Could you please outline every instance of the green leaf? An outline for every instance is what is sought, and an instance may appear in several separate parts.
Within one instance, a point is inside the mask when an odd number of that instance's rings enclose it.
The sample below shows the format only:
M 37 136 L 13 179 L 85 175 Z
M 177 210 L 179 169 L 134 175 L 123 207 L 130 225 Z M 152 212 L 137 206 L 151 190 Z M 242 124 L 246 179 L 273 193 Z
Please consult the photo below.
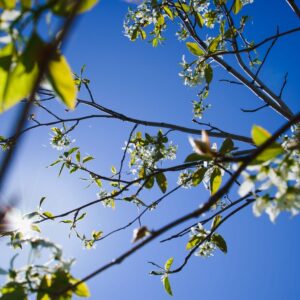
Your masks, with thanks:
M 218 226 L 222 219 L 222 216 L 220 215 L 218 215 L 214 217 L 211 228 L 212 230 L 216 228 Z
M 202 28 L 204 24 L 204 20 L 200 13 L 194 12 L 195 19 L 199 27 Z
M 162 173 L 159 173 L 155 175 L 155 178 L 158 185 L 161 191 L 164 193 L 166 192 L 168 184 L 167 185 L 167 180 L 166 176 Z
M 210 65 L 211 64 L 208 64 L 205 66 L 204 73 L 207 85 L 208 84 L 210 84 L 211 80 L 212 82 L 213 76 L 213 71 Z
M 14 9 L 16 5 L 16 0 L 0 0 L 0 8 L 10 10 Z
M 211 41 L 208 47 L 208 51 L 211 53 L 212 53 L 216 52 L 219 45 L 222 39 L 221 35 L 218 36 Z
M 0 88 L 0 112 L 4 110 L 3 104 L 3 98 L 6 87 L 9 72 L 12 61 L 14 49 L 14 46 L 12 42 L 4 47 L 0 50 L 0 83 L 1 81 Z
M 65 164 L 64 162 L 61 166 L 58 176 L 59 177 L 62 173 L 63 170 L 65 166 Z
M 56 3 L 52 8 L 53 13 L 54 13 L 60 16 L 67 16 L 71 14 L 69 13 L 72 13 L 73 8 L 76 3 L 76 1 L 72 0 L 67 0 L 63 1 L 57 1 L 57 5 Z M 77 11 L 78 14 L 83 13 L 93 8 L 99 1 L 100 0 L 84 0 Z
M 230 152 L 234 149 L 234 144 L 232 140 L 233 139 L 227 138 L 226 138 L 222 144 L 220 149 L 219 152 L 219 153 L 224 154 L 226 154 Z
M 191 153 L 191 154 L 187 156 L 184 162 L 186 163 L 190 162 L 203 161 L 207 161 L 211 160 L 211 157 L 206 156 L 197 154 L 198 153 Z
M 284 151 L 282 147 L 282 146 L 276 143 L 274 143 L 265 150 L 260 154 L 256 157 L 256 160 L 260 162 L 264 162 L 272 159 L 285 152 Z
M 186 13 L 188 13 L 190 11 L 190 7 L 188 5 L 181 2 L 180 3 L 176 2 L 175 4 L 176 8 L 181 10 L 185 12 Z
M 79 147 L 74 147 L 72 148 L 68 151 L 65 153 L 68 155 L 65 155 L 66 157 L 70 155 L 75 152 L 75 151 L 79 149 Z
M 201 238 L 196 235 L 194 235 L 188 242 L 186 246 L 186 250 L 189 250 L 193 248 L 199 244 L 201 242 Z
M 73 289 L 73 291 L 77 296 L 82 297 L 90 297 L 90 292 L 88 287 L 86 283 L 82 282 Z M 80 280 L 73 278 L 71 278 L 70 281 L 70 283 L 74 285 L 78 283 Z
M 62 161 L 59 159 L 55 161 L 48 166 L 50 167 L 54 166 L 60 162 Z
M 79 164 L 80 163 L 81 157 L 80 151 L 77 151 L 76 156 L 76 160 Z
M 76 219 L 76 222 L 84 219 L 87 214 L 88 213 L 83 213 L 81 216 Z
M 39 202 L 39 207 L 38 205 L 39 209 L 40 210 L 42 205 L 46 198 L 47 197 L 42 197 Z
M 210 182 L 210 187 L 211 195 L 215 194 L 218 190 L 221 185 L 222 181 L 221 171 L 217 166 L 213 171 L 211 175 Z
M 94 157 L 90 156 L 86 156 L 88 157 L 84 157 L 82 161 L 82 163 L 86 163 L 87 162 L 94 159 Z
M 97 240 L 102 236 L 103 232 L 101 231 L 93 231 L 92 234 L 93 239 L 96 240 Z
M 147 179 L 145 183 L 145 187 L 148 189 L 151 189 L 153 187 L 154 183 L 154 178 L 152 175 L 151 177 Z
M 199 185 L 203 179 L 205 174 L 207 170 L 206 168 L 201 168 L 197 170 L 197 171 L 193 173 L 192 178 L 192 185 L 195 186 Z
M 204 50 L 203 50 L 199 47 L 197 43 L 193 42 L 187 42 L 186 45 L 189 51 L 196 56 L 201 56 L 205 54 Z
M 21 0 L 22 11 L 23 10 L 28 10 L 30 9 L 32 4 L 31 1 L 32 0 Z
M 69 224 L 73 223 L 73 221 L 71 220 L 63 220 L 61 221 L 60 222 L 60 223 Z
M 51 212 L 47 211 L 43 213 L 44 216 L 50 219 L 53 219 L 54 216 Z
M 47 76 L 55 92 L 62 101 L 68 108 L 73 109 L 75 108 L 77 92 L 76 84 L 75 83 L 72 72 L 64 56 L 58 53 L 57 52 L 50 61 L 48 65 L 48 69 Z
M 211 239 L 211 240 L 223 253 L 227 253 L 227 246 L 226 242 L 222 236 L 218 234 L 214 233 Z
M 243 6 L 242 1 L 240 0 L 235 0 L 233 6 L 233 10 L 234 14 L 238 14 L 242 8 Z
M 159 14 L 157 18 L 157 22 L 156 25 L 160 27 L 164 25 L 165 23 L 164 16 L 161 14 Z
M 269 146 L 269 147 L 256 157 L 257 162 L 258 161 L 267 161 L 274 158 L 279 155 L 283 153 L 284 151 L 281 145 L 277 143 L 273 143 L 273 144 Z M 252 132 L 251 133 L 254 144 L 259 147 L 260 146 L 268 140 L 271 136 L 271 135 L 268 131 L 261 127 L 256 125 L 255 124 L 252 128 Z
M 173 18 L 173 14 L 170 8 L 166 5 L 165 5 L 162 7 L 165 12 L 172 21 L 173 21 L 174 17 Z
M 147 36 L 146 32 L 144 30 L 140 29 L 139 28 L 139 33 L 143 41 L 144 40 L 145 40 Z
M 38 75 L 39 74 L 38 61 L 44 48 L 44 44 L 40 38 L 37 34 L 33 34 L 28 42 L 27 46 L 22 54 L 19 58 L 14 68 L 9 73 L 6 81 L 6 85 L 3 91 L 3 95 L 2 104 L 0 110 L 6 110 L 10 108 L 19 102 L 23 99 L 29 96 L 35 86 Z
M 271 135 L 268 131 L 261 127 L 257 125 L 253 125 L 251 133 L 253 141 L 257 147 L 261 145 L 268 140 L 271 136 Z
M 31 227 L 32 230 L 37 232 L 40 233 L 41 233 L 40 227 L 38 225 L 34 224 L 32 224 Z
M 1 300 L 26 300 L 28 299 L 24 288 L 21 283 L 14 282 L 10 282 L 3 286 L 0 291 L 2 295 L 1 298 Z
M 164 276 L 162 280 L 165 291 L 170 295 L 173 296 L 172 290 L 171 287 L 168 276 Z
M 172 257 L 170 258 L 166 261 L 166 262 L 164 266 L 165 270 L 168 271 L 170 270 L 172 263 L 173 265 L 174 258 Z
M 99 178 L 95 178 L 97 179 L 94 179 L 94 181 L 99 188 L 103 187 L 102 186 L 102 182 Z

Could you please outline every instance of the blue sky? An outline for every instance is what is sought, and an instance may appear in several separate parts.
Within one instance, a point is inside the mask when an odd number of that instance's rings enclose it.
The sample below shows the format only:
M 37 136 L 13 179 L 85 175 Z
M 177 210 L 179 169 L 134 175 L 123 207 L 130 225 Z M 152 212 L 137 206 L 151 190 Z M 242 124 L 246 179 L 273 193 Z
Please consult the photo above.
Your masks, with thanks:
M 74 71 L 78 72 L 83 64 L 87 65 L 86 76 L 91 79 L 91 87 L 98 102 L 117 111 L 142 119 L 168 122 L 193 127 L 191 102 L 198 90 L 185 87 L 179 77 L 181 55 L 186 52 L 184 44 L 177 41 L 171 28 L 167 35 L 167 42 L 154 50 L 147 42 L 130 43 L 123 35 L 122 23 L 128 4 L 121 1 L 103 0 L 93 11 L 81 17 L 64 50 Z M 300 266 L 299 254 L 300 244 L 297 234 L 300 227 L 300 218 L 282 214 L 274 225 L 267 217 L 255 218 L 250 207 L 226 223 L 220 230 L 228 245 L 228 255 L 216 252 L 215 256 L 207 259 L 193 257 L 187 267 L 180 273 L 170 277 L 175 299 L 208 299 L 300 299 L 300 288 L 298 282 Z M 56 168 L 45 169 L 59 154 L 49 146 L 50 129 L 41 129 L 28 134 L 22 143 L 22 147 L 11 171 L 5 194 L 9 198 L 19 196 L 21 209 L 28 211 L 34 209 L 42 196 L 48 196 L 44 206 L 55 213 L 96 199 L 96 188 L 85 189 L 85 184 L 75 175 L 64 174 L 58 179 Z M 146 262 L 153 261 L 161 265 L 173 255 L 175 265 L 180 263 L 186 254 L 185 246 L 186 238 L 169 243 L 161 244 L 155 241 L 120 265 L 89 281 L 92 299 L 146 299 L 170 299 L 164 291 L 159 278 L 147 274 L 154 268 Z M 229 131 L 248 135 L 254 121 L 273 132 L 283 121 L 272 110 L 264 110 L 254 114 L 242 114 L 239 108 L 255 108 L 261 103 L 248 91 L 241 87 L 220 83 L 218 79 L 229 78 L 223 71 L 218 69 L 208 102 L 212 104 L 211 110 L 205 115 L 204 120 Z M 112 165 L 118 166 L 124 143 L 132 126 L 114 121 L 98 120 L 85 122 L 71 135 L 84 153 L 92 154 L 97 159 L 90 165 L 96 170 L 107 173 Z M 44 233 L 64 247 L 66 256 L 78 258 L 73 272 L 79 277 L 84 276 L 129 248 L 133 228 L 101 243 L 93 250 L 84 250 L 76 238 L 69 239 L 66 226 L 54 222 L 43 227 Z M 299 34 L 292 37 L 284 37 L 275 47 L 261 75 L 275 90 L 279 91 L 285 72 L 289 71 L 289 81 L 283 96 L 295 113 L 299 108 L 298 72 L 299 68 Z M 272 7 L 265 1 L 257 1 L 245 10 L 254 16 L 248 35 L 258 41 L 275 32 L 277 23 L 284 30 L 298 26 L 298 21 L 284 1 L 272 1 Z M 203 187 L 188 191 L 184 190 L 169 198 L 155 211 L 146 216 L 143 222 L 152 228 L 156 228 L 195 208 L 207 198 L 208 194 Z M 125 224 L 137 215 L 136 208 L 121 204 L 113 211 L 100 205 L 87 210 L 88 216 L 79 229 L 88 232 L 96 228 L 106 232 Z M 179 144 L 178 162 L 191 152 L 187 134 L 173 134 L 174 142 Z M 6 132 L 11 124 L 15 109 L 1 117 L 1 130 Z M 5 267 L 5 262 L 11 255 L 2 241 L 0 247 L 6 258 L 1 260 L 1 267 Z M 160 196 L 158 190 L 145 196 L 148 202 Z M 58 113 L 63 113 L 63 108 L 54 106 Z M 175 178 L 169 187 L 176 185 Z

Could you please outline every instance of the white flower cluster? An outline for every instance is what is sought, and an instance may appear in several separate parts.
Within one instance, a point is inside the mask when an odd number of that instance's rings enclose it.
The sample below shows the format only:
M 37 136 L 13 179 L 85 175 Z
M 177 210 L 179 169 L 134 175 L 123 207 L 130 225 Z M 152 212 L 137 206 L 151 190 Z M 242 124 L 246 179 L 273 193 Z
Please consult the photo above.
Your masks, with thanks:
M 271 221 L 274 222 L 279 214 L 283 211 L 290 212 L 293 216 L 298 214 L 300 211 L 300 154 L 299 150 L 293 150 L 291 151 L 287 151 L 283 156 L 259 165 L 249 166 L 243 174 L 244 178 L 244 181 L 239 189 L 239 195 L 244 196 L 251 192 L 256 198 L 253 208 L 253 211 L 256 216 L 260 216 L 265 211 L 269 216 Z M 261 196 L 257 196 L 255 191 L 259 191 L 265 193 Z
M 198 256 L 206 257 L 210 257 L 213 256 L 213 252 L 216 250 L 216 246 L 215 243 L 214 243 L 209 240 L 206 241 L 201 243 L 201 244 L 198 248 L 198 250 L 195 255 Z M 202 224 L 200 223 L 198 223 L 197 227 L 192 227 L 191 230 L 192 237 L 195 236 L 197 236 L 201 242 L 202 241 L 210 234 L 210 231 L 205 230 Z
M 127 151 L 130 155 L 131 159 L 129 163 L 130 171 L 133 175 L 139 173 L 141 169 L 149 169 L 147 168 L 155 169 L 158 162 L 164 160 L 172 160 L 176 159 L 177 146 L 171 142 L 167 143 L 161 140 L 162 134 L 163 133 L 159 133 L 157 137 L 150 137 L 151 141 L 143 140 L 143 142 L 130 142 L 127 147 Z M 122 149 L 125 150 L 126 146 Z M 124 143 L 127 145 L 127 142 Z
M 0 39 L 0 44 L 7 44 L 11 42 L 12 40 L 10 29 L 11 22 L 12 22 L 17 18 L 20 16 L 21 12 L 16 10 L 4 10 L 0 15 L 0 31 L 2 31 L 4 35 L 1 34 Z M 16 37 L 17 37 L 18 33 L 14 28 L 13 32 L 13 36 Z
M 141 29 L 151 24 L 155 24 L 159 15 L 159 11 L 158 10 L 153 8 L 151 4 L 151 1 L 145 1 L 137 7 L 137 10 L 133 10 L 129 8 L 123 25 L 124 31 L 124 35 L 130 39 L 131 40 L 135 40 L 138 36 L 140 32 L 140 28 Z
M 179 23 L 179 28 L 176 33 L 175 35 L 176 35 L 178 40 L 180 41 L 184 41 L 190 36 L 189 33 L 185 27 L 182 23 Z
M 50 145 L 51 143 L 52 147 L 58 150 L 65 150 L 76 140 L 71 140 L 67 134 L 66 133 L 66 128 L 58 129 L 60 128 L 55 127 L 50 129 L 53 133 L 51 136 L 50 141 Z
M 184 84 L 185 85 L 192 87 L 199 85 L 200 85 L 204 82 L 205 78 L 204 68 L 200 68 L 199 66 L 200 65 L 196 63 L 196 64 L 193 68 L 191 64 L 189 64 L 185 59 L 185 55 L 182 56 L 182 62 L 179 64 L 181 65 L 183 70 L 179 73 L 179 76 L 183 78 Z
M 115 203 L 113 198 L 108 198 L 111 196 L 105 189 L 101 188 L 99 192 L 98 194 L 97 192 L 97 197 L 100 199 L 104 199 L 106 200 L 102 200 L 101 203 L 102 203 L 104 207 L 108 207 L 113 208 L 115 207 Z
M 182 187 L 188 189 L 192 187 L 192 180 L 191 180 L 194 173 L 192 170 L 188 169 L 180 173 L 178 178 L 177 183 L 178 185 L 182 185 Z

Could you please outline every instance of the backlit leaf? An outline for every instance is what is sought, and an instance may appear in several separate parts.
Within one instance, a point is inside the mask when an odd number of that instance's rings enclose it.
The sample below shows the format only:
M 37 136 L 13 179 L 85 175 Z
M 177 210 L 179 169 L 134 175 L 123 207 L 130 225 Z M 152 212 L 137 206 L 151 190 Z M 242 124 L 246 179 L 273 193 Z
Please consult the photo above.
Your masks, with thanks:
M 171 287 L 168 276 L 164 276 L 162 280 L 165 291 L 170 295 L 173 296 L 172 290 Z
M 213 234 L 212 238 L 211 239 L 211 240 L 222 252 L 227 253 L 227 246 L 226 242 L 222 236 L 218 234 Z
M 199 47 L 197 43 L 193 42 L 187 42 L 186 45 L 189 51 L 196 56 L 201 56 L 205 54 L 204 50 L 203 50 Z
M 155 178 L 158 185 L 161 191 L 164 193 L 166 192 L 168 184 L 167 185 L 167 180 L 166 176 L 162 173 L 159 173 L 155 175 Z
M 219 168 L 215 168 L 212 173 L 210 180 L 210 187 L 211 195 L 215 194 L 218 190 L 221 185 L 222 181 L 222 179 L 221 170 Z
M 57 4 L 54 5 L 52 9 L 53 12 L 58 15 L 63 16 L 68 16 L 72 12 L 73 8 L 77 1 L 73 0 L 67 0 L 65 1 L 57 1 Z M 99 1 L 100 0 L 84 0 L 80 6 L 77 11 L 78 14 L 83 13 L 93 8 Z
M 77 91 L 76 85 L 73 76 L 72 72 L 64 56 L 63 56 L 57 52 L 51 60 L 48 65 L 48 70 L 47 75 L 50 82 L 55 92 L 65 105 L 70 109 L 74 109 L 76 101 Z
M 242 9 L 243 5 L 241 0 L 235 0 L 233 6 L 233 10 L 234 14 L 238 14 L 241 9 Z
M 168 259 L 165 264 L 164 267 L 166 271 L 169 271 L 174 260 L 174 258 L 172 257 Z

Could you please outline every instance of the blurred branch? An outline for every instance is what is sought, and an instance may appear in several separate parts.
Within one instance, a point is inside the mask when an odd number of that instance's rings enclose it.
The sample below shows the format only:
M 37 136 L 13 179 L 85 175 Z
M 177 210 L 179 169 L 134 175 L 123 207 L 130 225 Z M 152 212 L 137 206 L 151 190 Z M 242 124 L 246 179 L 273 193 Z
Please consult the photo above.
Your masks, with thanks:
M 32 104 L 35 99 L 35 95 L 39 87 L 42 80 L 48 64 L 52 58 L 60 44 L 64 41 L 73 23 L 77 12 L 80 7 L 82 0 L 78 0 L 74 5 L 69 15 L 61 27 L 58 34 L 45 48 L 43 52 L 40 56 L 39 67 L 39 72 L 30 95 L 24 107 L 19 114 L 15 123 L 16 125 L 13 131 L 13 134 L 16 138 L 14 142 L 8 150 L 5 155 L 2 163 L 0 169 L 0 193 L 1 195 L 1 190 L 8 172 L 8 170 L 13 160 L 18 147 L 18 139 L 21 133 L 25 127 L 27 122 L 27 118 L 30 112 Z M 55 4 L 55 1 L 50 4 L 52 5 Z
M 294 0 L 286 0 L 286 1 L 295 14 L 299 17 L 297 18 L 300 18 L 300 10 L 298 6 L 297 5 Z

